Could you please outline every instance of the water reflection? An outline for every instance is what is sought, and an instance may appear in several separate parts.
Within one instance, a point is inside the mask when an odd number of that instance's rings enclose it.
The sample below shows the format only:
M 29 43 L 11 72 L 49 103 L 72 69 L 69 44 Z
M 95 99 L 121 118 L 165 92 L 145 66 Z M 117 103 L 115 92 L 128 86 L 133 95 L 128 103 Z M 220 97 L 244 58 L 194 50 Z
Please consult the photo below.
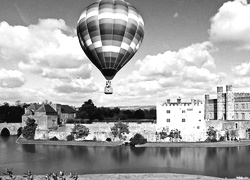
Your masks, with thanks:
M 131 152 L 136 156 L 140 156 L 144 154 L 146 149 L 146 147 L 138 147 L 140 148 L 136 147 L 130 147 Z
M 129 149 L 125 147 L 124 148 L 122 147 L 114 147 L 116 148 L 112 148 L 111 153 L 111 157 L 116 161 L 120 163 L 120 164 L 125 162 L 128 161 L 129 157 Z
M 36 146 L 32 144 L 22 144 L 24 145 L 20 145 L 22 146 L 22 150 L 29 153 L 36 153 Z
M 43 174 L 51 172 L 57 172 L 61 170 L 75 172 L 80 174 L 89 173 L 144 173 L 149 172 L 156 173 L 177 173 L 198 174 L 221 177 L 226 177 L 230 178 L 238 176 L 250 176 L 249 168 L 250 166 L 250 146 L 246 147 L 226 148 L 154 148 L 116 147 L 91 147 L 69 146 L 28 145 L 19 145 L 15 143 L 16 139 L 12 137 L 6 138 L 0 137 L 0 172 L 3 172 L 7 168 L 13 168 L 16 174 L 21 174 L 27 170 L 32 170 L 34 173 Z

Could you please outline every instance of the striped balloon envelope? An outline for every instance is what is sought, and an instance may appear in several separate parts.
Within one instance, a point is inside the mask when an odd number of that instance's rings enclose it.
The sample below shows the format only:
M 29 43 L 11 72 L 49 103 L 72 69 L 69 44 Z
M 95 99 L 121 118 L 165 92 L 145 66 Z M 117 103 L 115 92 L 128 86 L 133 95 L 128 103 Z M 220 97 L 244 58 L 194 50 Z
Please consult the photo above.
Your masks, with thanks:
M 144 35 L 144 22 L 140 14 L 137 9 L 130 4 L 122 0 L 98 0 L 92 4 L 87 7 L 81 14 L 77 24 L 77 33 L 79 40 L 81 46 L 87 56 L 90 60 L 101 72 L 107 80 L 112 80 L 118 71 L 132 58 L 139 48 L 142 42 Z

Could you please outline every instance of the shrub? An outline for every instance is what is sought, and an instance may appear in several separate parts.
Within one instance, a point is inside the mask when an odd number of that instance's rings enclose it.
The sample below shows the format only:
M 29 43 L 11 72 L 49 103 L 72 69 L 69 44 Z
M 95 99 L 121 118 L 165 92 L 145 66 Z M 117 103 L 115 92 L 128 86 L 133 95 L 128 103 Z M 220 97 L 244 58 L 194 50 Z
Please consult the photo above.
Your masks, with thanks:
M 49 139 L 52 141 L 58 141 L 59 139 L 55 136 L 52 138 Z
M 35 133 L 37 126 L 37 124 L 36 124 L 34 119 L 30 118 L 28 118 L 26 122 L 26 126 L 24 126 L 23 131 L 22 133 L 24 138 L 30 140 L 34 139 Z
M 66 120 L 67 125 L 68 124 L 72 124 L 76 123 L 76 119 L 70 118 Z
M 74 128 L 72 129 L 72 133 L 75 134 L 76 134 L 76 138 L 86 138 L 89 134 L 90 133 L 88 128 L 87 127 L 83 125 L 75 124 Z
M 211 142 L 217 142 L 217 139 L 213 138 L 215 139 L 211 139 Z
M 220 141 L 225 141 L 225 137 L 223 136 L 221 136 L 219 140 Z
M 73 141 L 74 139 L 74 138 L 73 134 L 71 134 L 66 137 L 67 141 Z
M 133 138 L 130 139 L 131 142 L 130 143 L 131 146 L 134 146 L 139 144 L 143 144 L 147 143 L 147 139 L 142 136 L 141 134 L 137 133 L 136 133 Z
M 111 142 L 111 138 L 107 138 L 106 140 L 107 142 Z
M 165 139 L 167 136 L 167 132 L 163 131 L 159 133 L 160 137 L 160 139 Z

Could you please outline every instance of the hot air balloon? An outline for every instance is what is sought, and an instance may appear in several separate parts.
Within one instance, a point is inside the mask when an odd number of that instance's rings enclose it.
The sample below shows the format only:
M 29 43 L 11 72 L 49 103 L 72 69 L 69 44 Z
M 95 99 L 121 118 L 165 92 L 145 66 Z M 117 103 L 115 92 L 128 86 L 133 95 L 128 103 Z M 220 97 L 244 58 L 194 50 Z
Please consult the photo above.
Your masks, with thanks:
M 111 86 L 111 81 L 119 70 L 132 58 L 139 48 L 142 42 L 144 35 L 144 22 L 140 14 L 137 9 L 130 4 L 123 0 L 97 0 L 86 8 L 81 14 L 77 24 L 77 35 L 81 46 L 86 55 L 89 59 L 101 72 L 106 79 L 106 85 L 104 90 L 105 94 L 112 94 L 113 90 Z

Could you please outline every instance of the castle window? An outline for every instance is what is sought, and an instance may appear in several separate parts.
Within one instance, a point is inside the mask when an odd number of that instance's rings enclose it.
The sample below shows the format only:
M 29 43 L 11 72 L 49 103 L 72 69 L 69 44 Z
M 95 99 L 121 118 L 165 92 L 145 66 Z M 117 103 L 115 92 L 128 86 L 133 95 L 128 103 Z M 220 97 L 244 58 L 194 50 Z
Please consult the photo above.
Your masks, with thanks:
M 185 113 L 185 110 L 182 110 L 182 113 Z
M 182 118 L 182 122 L 185 122 L 185 118 Z
M 197 129 L 200 129 L 200 126 L 197 126 Z
M 245 113 L 242 113 L 242 120 L 246 119 L 245 118 Z
M 237 105 L 236 103 L 235 108 L 238 109 L 238 104 Z
M 243 102 L 242 107 L 243 110 L 245 108 L 245 104 Z
M 201 113 L 201 111 L 198 112 Z
M 237 120 L 239 118 L 238 115 L 238 113 L 235 114 Z
M 199 119 L 199 122 L 201 122 L 201 119 Z
M 248 103 L 246 103 L 246 109 L 248 109 Z
M 170 119 L 167 119 L 166 122 L 170 122 Z
M 170 114 L 170 110 L 167 110 L 166 113 Z

